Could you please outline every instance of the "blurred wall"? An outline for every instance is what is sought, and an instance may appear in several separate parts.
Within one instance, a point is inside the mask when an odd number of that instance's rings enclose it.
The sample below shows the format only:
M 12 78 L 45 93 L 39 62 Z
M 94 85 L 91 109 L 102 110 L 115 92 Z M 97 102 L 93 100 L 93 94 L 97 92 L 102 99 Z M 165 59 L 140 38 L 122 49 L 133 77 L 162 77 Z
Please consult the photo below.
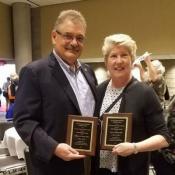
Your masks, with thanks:
M 7 59 L 12 59 L 13 57 L 13 43 L 12 26 L 11 7 L 0 3 L 0 59 L 4 58 Z
M 175 0 L 134 0 L 130 1 L 126 0 L 118 1 L 120 0 L 86 0 L 84 1 L 76 2 L 44 7 L 40 8 L 41 18 L 41 41 L 41 52 L 42 56 L 46 56 L 51 49 L 50 33 L 57 16 L 61 10 L 66 9 L 73 9 L 80 10 L 86 18 L 88 26 L 87 31 L 87 37 L 86 46 L 82 58 L 91 58 L 102 57 L 101 52 L 101 48 L 104 37 L 107 35 L 115 33 L 125 33 L 130 35 L 137 41 L 138 49 L 138 55 L 143 54 L 143 52 L 147 51 L 151 52 L 156 55 L 163 55 L 174 54 L 175 48 L 175 20 L 173 20 L 175 17 Z
M 140 55 L 147 51 L 151 52 L 156 59 L 161 59 L 166 68 L 166 78 L 171 95 L 175 94 L 175 25 L 175 0 L 131 0 L 133 1 L 125 0 L 120 1 L 118 0 L 85 0 L 81 1 L 62 4 L 48 6 L 32 9 L 32 13 L 31 17 L 32 23 L 32 46 L 33 60 L 47 56 L 52 51 L 51 38 L 50 34 L 54 23 L 61 10 L 70 9 L 80 10 L 85 17 L 88 25 L 87 32 L 87 38 L 84 51 L 81 57 L 82 60 L 90 62 L 99 62 L 103 61 L 101 50 L 103 42 L 105 36 L 115 33 L 125 33 L 131 35 L 137 43 L 138 48 L 137 55 Z M 0 20 L 1 24 L 0 33 L 1 38 L 0 47 L 0 58 L 13 58 L 13 43 L 11 7 L 0 3 Z M 104 63 L 100 63 L 94 66 L 96 70 L 100 65 L 104 68 Z
M 155 55 L 174 55 L 175 47 L 175 37 L 174 33 L 175 29 L 175 20 L 173 20 L 175 16 L 175 0 L 134 0 L 130 1 L 126 0 L 118 1 L 120 0 L 85 0 L 81 1 L 68 3 L 48 6 L 33 9 L 32 14 L 33 46 L 33 59 L 45 56 L 50 52 L 52 47 L 51 44 L 50 33 L 57 16 L 61 10 L 68 9 L 73 9 L 80 10 L 86 18 L 88 26 L 87 33 L 87 39 L 84 52 L 81 58 L 97 58 L 102 57 L 101 52 L 101 48 L 104 37 L 110 34 L 117 33 L 125 33 L 130 35 L 137 41 L 138 49 L 138 56 L 147 51 L 151 52 Z M 11 7 L 0 3 L 0 20 L 1 24 L 0 33 L 1 38 L 0 47 L 0 56 L 9 58 L 13 56 L 13 45 L 12 24 Z

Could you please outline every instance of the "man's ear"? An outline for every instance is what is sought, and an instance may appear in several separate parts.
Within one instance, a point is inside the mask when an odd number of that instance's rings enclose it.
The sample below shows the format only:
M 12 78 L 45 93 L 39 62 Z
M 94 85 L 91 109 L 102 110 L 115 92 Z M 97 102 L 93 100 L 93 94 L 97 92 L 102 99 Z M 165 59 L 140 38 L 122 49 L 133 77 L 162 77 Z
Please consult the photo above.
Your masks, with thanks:
M 55 46 L 56 42 L 57 35 L 55 31 L 52 31 L 51 36 L 53 46 L 54 44 Z

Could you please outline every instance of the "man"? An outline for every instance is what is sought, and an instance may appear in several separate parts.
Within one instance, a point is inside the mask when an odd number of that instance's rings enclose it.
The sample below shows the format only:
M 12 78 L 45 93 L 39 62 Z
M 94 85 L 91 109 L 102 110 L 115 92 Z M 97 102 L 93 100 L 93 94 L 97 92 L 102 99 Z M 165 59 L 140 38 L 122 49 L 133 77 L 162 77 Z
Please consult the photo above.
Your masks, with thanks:
M 80 154 L 74 149 L 65 143 L 66 138 L 67 120 L 69 114 L 87 116 L 93 116 L 95 103 L 95 89 L 96 79 L 92 70 L 86 65 L 82 64 L 76 59 L 80 56 L 83 49 L 86 30 L 86 23 L 84 17 L 78 12 L 74 10 L 68 10 L 61 12 L 57 19 L 51 35 L 54 48 L 53 51 L 48 58 L 36 61 L 26 66 L 21 70 L 17 95 L 15 101 L 14 120 L 14 124 L 19 134 L 29 147 L 32 165 L 32 175 L 53 175 L 57 174 L 64 175 L 84 175 L 84 166 L 83 164 L 85 156 Z

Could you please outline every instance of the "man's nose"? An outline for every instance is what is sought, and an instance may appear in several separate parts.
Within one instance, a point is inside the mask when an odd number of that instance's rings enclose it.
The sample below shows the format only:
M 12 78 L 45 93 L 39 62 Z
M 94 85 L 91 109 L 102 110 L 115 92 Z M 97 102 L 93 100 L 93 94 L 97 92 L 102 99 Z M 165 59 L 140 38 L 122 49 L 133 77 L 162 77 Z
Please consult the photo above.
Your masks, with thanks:
M 78 45 L 78 42 L 76 37 L 73 37 L 71 43 L 74 45 Z

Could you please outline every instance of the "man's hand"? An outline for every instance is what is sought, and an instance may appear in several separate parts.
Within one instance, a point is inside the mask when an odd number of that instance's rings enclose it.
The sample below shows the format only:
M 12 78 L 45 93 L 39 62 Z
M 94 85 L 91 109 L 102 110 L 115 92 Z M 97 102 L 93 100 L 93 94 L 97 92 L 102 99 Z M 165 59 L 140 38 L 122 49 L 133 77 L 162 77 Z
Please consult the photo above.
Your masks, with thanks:
M 80 155 L 78 151 L 77 151 L 67 144 L 63 143 L 60 143 L 56 148 L 54 154 L 58 157 L 66 161 L 70 161 L 76 159 L 81 159 L 87 157 L 84 155 Z

